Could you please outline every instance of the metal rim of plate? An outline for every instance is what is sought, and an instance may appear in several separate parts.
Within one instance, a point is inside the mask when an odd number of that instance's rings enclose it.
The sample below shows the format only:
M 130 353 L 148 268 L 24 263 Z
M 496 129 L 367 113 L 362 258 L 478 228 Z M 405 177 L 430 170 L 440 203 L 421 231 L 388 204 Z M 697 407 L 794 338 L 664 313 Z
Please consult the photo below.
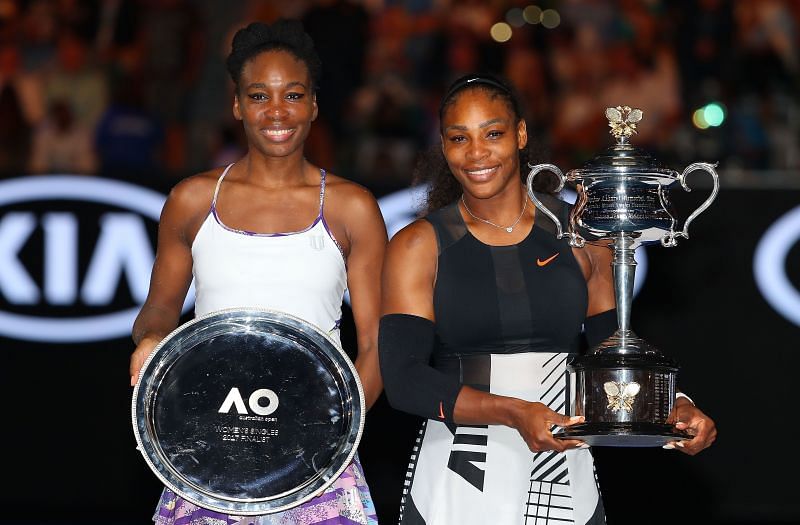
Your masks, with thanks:
M 295 507 L 321 494 L 336 480 L 352 461 L 362 435 L 366 411 L 363 388 L 354 365 L 342 348 L 321 329 L 297 317 L 281 311 L 263 308 L 232 308 L 211 312 L 181 325 L 159 342 L 145 362 L 133 391 L 132 404 L 132 423 L 137 446 L 149 467 L 165 486 L 188 501 L 204 508 L 233 515 L 253 516 L 275 513 Z M 263 321 L 295 331 L 307 339 L 318 344 L 328 360 L 327 364 L 337 376 L 337 380 L 349 395 L 347 431 L 341 438 L 338 448 L 328 466 L 293 490 L 265 497 L 227 497 L 213 493 L 182 475 L 165 456 L 154 432 L 155 427 L 152 411 L 155 394 L 164 375 L 175 362 L 194 347 L 174 344 L 180 337 L 199 325 L 212 326 L 216 323 L 233 322 L 251 323 L 255 320 Z
M 657 447 L 662 446 L 669 442 L 691 439 L 693 437 L 686 432 L 676 429 L 673 425 L 645 422 L 603 422 L 599 423 L 583 423 L 560 429 L 553 436 L 559 439 L 573 439 L 580 440 L 591 446 L 630 447 Z

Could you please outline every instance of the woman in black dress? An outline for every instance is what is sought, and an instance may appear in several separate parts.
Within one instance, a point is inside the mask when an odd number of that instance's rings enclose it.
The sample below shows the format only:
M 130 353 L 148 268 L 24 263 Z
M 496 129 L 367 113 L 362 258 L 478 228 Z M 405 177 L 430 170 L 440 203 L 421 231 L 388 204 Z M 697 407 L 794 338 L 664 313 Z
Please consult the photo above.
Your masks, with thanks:
M 520 157 L 528 142 L 526 125 L 511 89 L 497 78 L 472 75 L 456 81 L 445 96 L 440 111 L 443 158 L 434 170 L 428 215 L 405 228 L 392 239 L 384 266 L 381 328 L 379 342 L 382 372 L 389 401 L 397 408 L 428 418 L 414 449 L 403 499 L 402 524 L 442 523 L 605 523 L 589 447 L 579 441 L 554 439 L 551 429 L 581 423 L 582 418 L 565 416 L 567 356 L 577 351 L 582 324 L 591 343 L 605 338 L 617 326 L 609 249 L 597 246 L 574 249 L 551 233 L 552 221 L 539 219 L 522 183 Z M 678 398 L 672 417 L 678 428 L 688 429 L 695 437 L 678 448 L 694 455 L 712 443 L 716 433 L 713 422 L 686 398 Z M 542 199 L 557 215 L 564 216 L 569 205 L 545 194 Z

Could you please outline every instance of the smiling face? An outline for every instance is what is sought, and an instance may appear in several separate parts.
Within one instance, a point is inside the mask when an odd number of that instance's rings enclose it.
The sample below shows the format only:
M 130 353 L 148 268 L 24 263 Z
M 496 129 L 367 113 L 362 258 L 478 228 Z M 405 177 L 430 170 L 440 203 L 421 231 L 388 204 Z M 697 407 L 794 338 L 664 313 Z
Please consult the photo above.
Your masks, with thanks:
M 250 149 L 269 157 L 285 157 L 293 154 L 302 155 L 303 144 L 309 133 L 311 122 L 317 117 L 317 106 L 306 64 L 287 51 L 273 50 L 257 55 L 245 63 L 241 74 L 238 91 L 234 101 L 234 116 L 243 123 Z
M 525 147 L 528 138 L 524 120 L 518 119 L 505 101 L 485 89 L 473 88 L 459 93 L 442 115 L 442 147 L 445 158 L 451 171 L 465 192 L 478 198 L 490 198 L 502 192 L 512 183 L 520 184 L 519 159 L 519 150 Z

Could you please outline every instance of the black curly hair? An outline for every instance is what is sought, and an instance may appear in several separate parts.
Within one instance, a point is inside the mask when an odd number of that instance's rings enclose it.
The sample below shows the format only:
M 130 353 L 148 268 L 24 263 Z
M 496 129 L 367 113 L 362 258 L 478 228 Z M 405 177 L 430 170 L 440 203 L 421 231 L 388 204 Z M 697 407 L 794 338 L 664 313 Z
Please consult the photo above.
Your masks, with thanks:
M 428 183 L 426 210 L 430 212 L 443 207 L 457 200 L 462 192 L 461 186 L 450 171 L 440 145 L 436 143 L 420 156 L 414 170 L 414 183 Z M 452 83 L 443 98 L 439 110 L 440 129 L 446 110 L 454 104 L 460 94 L 468 90 L 480 90 L 485 92 L 493 99 L 501 99 L 518 121 L 524 119 L 520 98 L 508 82 L 496 76 L 483 74 L 473 74 L 461 77 Z M 520 174 L 523 181 L 527 179 L 527 171 L 525 167 L 530 163 L 536 162 L 540 156 L 539 148 L 529 135 L 528 145 L 520 151 Z M 552 193 L 558 182 L 542 174 L 535 179 L 534 190 Z
M 312 91 L 317 91 L 322 73 L 322 65 L 311 38 L 305 31 L 300 21 L 289 19 L 279 19 L 270 25 L 260 22 L 255 22 L 237 31 L 233 39 L 231 51 L 226 60 L 226 67 L 238 91 L 242 71 L 247 61 L 264 52 L 275 50 L 286 51 L 305 64 L 308 70 L 312 85 Z

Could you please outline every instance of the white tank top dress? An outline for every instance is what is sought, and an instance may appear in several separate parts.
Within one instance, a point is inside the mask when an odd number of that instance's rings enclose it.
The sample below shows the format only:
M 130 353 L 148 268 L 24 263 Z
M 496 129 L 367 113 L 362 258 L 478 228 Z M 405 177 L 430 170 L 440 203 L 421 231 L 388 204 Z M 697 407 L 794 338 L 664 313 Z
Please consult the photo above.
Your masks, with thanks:
M 346 265 L 342 251 L 324 219 L 325 171 L 321 169 L 321 176 L 318 214 L 310 226 L 300 231 L 284 233 L 260 233 L 230 228 L 219 219 L 217 201 L 220 187 L 231 166 L 228 166 L 218 180 L 209 213 L 199 230 L 191 247 L 196 292 L 195 313 L 198 317 L 220 309 L 243 307 L 262 307 L 285 312 L 298 317 L 318 327 L 338 342 L 342 299 L 347 287 Z

